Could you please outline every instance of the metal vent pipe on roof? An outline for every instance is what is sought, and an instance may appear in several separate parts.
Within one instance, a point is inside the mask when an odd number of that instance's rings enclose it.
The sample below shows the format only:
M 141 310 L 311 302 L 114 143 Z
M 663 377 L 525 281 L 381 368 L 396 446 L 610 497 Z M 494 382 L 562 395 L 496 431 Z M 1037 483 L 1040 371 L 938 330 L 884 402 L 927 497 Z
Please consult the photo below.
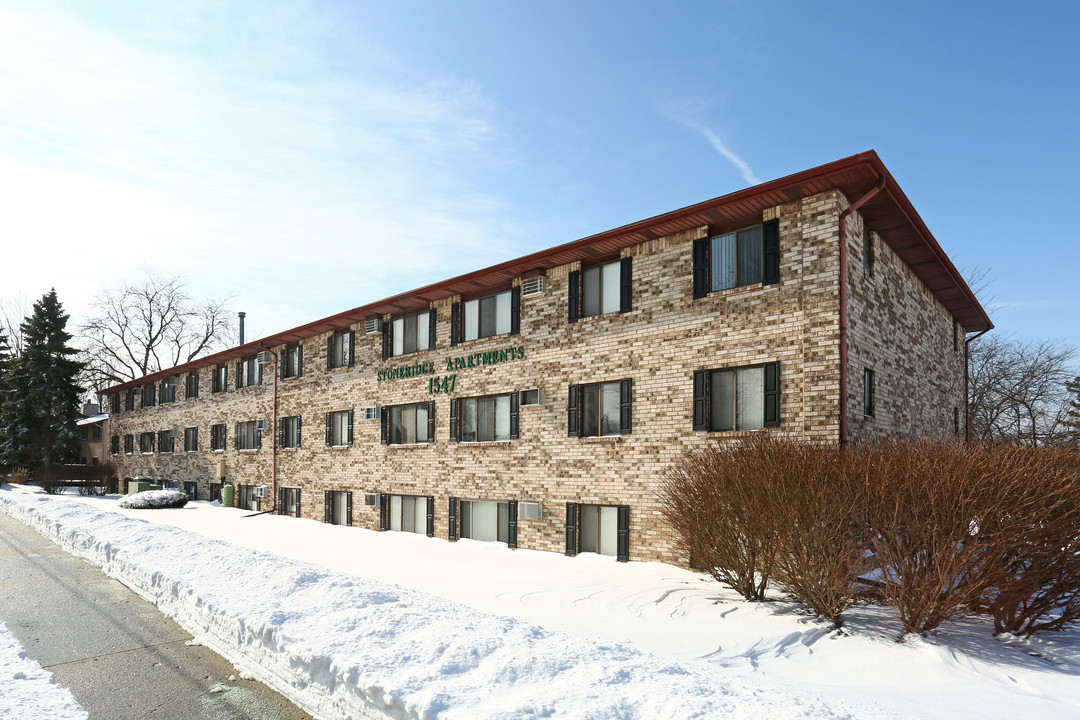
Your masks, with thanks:
M 245 335 L 244 329 L 244 325 L 246 313 L 242 311 L 238 312 L 239 322 L 239 345 L 243 345 L 245 341 L 244 335 Z

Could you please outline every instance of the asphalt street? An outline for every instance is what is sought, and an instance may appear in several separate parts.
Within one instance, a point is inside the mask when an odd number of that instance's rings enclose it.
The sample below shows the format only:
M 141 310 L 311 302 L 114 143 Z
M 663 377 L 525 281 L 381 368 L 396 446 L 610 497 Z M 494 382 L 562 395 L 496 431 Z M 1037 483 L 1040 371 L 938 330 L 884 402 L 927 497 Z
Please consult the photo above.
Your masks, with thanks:
M 93 720 L 201 719 L 216 720 L 297 720 L 311 717 L 262 683 L 230 678 L 239 674 L 229 662 L 204 647 L 186 644 L 192 636 L 142 598 L 95 567 L 71 555 L 15 519 L 0 513 L 0 618 L 23 646 L 28 656 L 53 673 L 61 686 L 68 687 Z

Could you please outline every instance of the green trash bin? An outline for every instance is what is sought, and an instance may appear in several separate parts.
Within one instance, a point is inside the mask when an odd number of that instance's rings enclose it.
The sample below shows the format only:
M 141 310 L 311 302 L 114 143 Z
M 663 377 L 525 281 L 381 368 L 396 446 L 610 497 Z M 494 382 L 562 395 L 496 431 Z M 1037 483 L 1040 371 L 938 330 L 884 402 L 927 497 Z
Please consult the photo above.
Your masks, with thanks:
M 234 486 L 230 484 L 222 485 L 221 492 L 221 503 L 222 507 L 232 507 L 234 499 Z

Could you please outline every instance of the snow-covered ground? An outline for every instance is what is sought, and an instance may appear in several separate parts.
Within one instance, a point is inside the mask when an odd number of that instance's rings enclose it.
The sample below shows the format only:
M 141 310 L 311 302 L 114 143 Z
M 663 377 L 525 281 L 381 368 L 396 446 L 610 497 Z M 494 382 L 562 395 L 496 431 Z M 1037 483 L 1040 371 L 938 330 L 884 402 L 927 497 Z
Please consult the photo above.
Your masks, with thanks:
M 379 533 L 192 502 L 177 510 L 122 510 L 114 497 L 47 496 L 31 488 L 2 486 L 0 506 L 150 598 L 201 641 L 288 696 L 317 717 L 485 718 L 574 717 L 604 718 L 783 717 L 837 718 L 1080 717 L 1080 632 L 1072 631 L 1026 641 L 994 639 L 989 623 L 978 618 L 948 624 L 932 637 L 895 642 L 900 627 L 887 608 L 866 606 L 849 611 L 844 633 L 836 633 L 789 602 L 750 604 L 701 575 L 657 563 L 617 563 L 606 557 L 584 555 L 576 558 L 465 540 L 455 543 L 404 533 Z
M 57 684 L 52 673 L 46 671 L 37 663 L 27 657 L 22 647 L 3 622 L 0 622 L 0 719 L 71 720 L 88 720 L 88 714 L 76 701 L 69 690 Z

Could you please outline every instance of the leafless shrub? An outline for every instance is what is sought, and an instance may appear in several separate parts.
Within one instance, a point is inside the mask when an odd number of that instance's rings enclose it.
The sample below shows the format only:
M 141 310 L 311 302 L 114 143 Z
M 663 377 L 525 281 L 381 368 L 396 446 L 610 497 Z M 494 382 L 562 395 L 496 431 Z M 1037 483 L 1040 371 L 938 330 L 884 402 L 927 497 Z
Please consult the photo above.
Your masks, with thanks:
M 1026 637 L 1038 631 L 1063 629 L 1080 621 L 1080 453 L 1071 448 L 1057 447 L 1030 448 L 998 446 L 978 449 L 979 453 L 991 456 L 995 473 L 1001 477 L 998 487 L 1006 506 L 1002 515 L 993 522 L 987 522 L 984 534 L 993 550 L 992 558 L 1000 579 L 986 588 L 983 599 L 993 617 L 995 633 L 1007 632 Z
M 8 481 L 13 484 L 26 484 L 30 479 L 30 473 L 28 468 L 24 467 L 17 467 L 12 470 Z
M 840 626 L 842 613 L 853 601 L 859 589 L 858 578 L 865 563 L 867 540 L 864 526 L 859 522 L 865 501 L 865 487 L 848 468 L 851 454 L 834 446 L 777 440 L 760 440 L 767 447 L 761 448 L 780 465 L 779 484 L 766 499 L 765 512 L 777 520 L 776 557 L 774 568 L 775 583 L 791 598 L 804 604 L 819 615 Z
M 765 498 L 775 485 L 779 470 L 768 454 L 764 443 L 745 443 L 727 450 L 714 446 L 688 455 L 669 469 L 664 478 L 660 492 L 664 516 L 676 532 L 681 549 L 689 555 L 692 564 L 706 569 L 715 579 L 750 600 L 764 600 L 772 571 L 777 533 L 774 519 L 765 512 Z

